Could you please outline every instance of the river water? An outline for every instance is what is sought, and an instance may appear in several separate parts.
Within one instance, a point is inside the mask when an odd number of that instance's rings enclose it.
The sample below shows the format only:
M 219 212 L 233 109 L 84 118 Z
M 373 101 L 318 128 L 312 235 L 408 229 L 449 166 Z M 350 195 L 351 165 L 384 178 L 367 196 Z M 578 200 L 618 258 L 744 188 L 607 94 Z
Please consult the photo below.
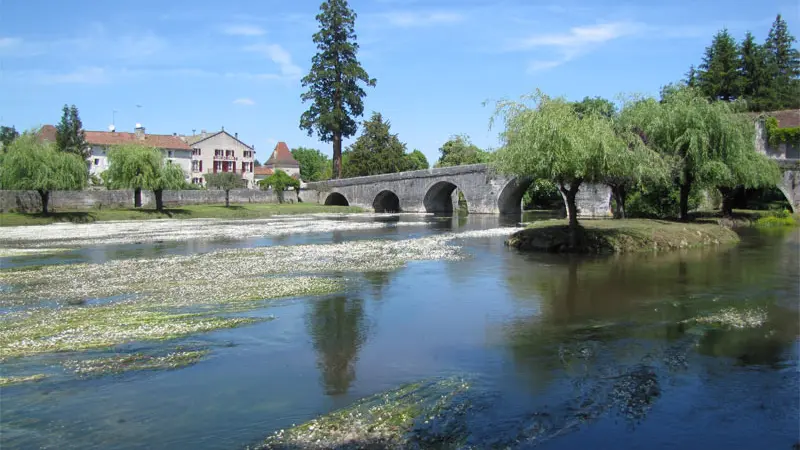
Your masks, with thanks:
M 345 292 L 315 297 L 277 300 L 246 315 L 276 316 L 274 320 L 192 336 L 181 341 L 210 347 L 211 355 L 191 367 L 166 371 L 144 371 L 82 379 L 53 369 L 51 356 L 3 363 L 4 374 L 41 365 L 53 375 L 43 381 L 2 388 L 2 448 L 232 449 L 254 444 L 273 432 L 352 404 L 358 399 L 411 382 L 455 376 L 470 379 L 485 405 L 470 424 L 476 448 L 509 441 L 535 424 L 548 427 L 548 438 L 526 441 L 537 448 L 576 448 L 791 449 L 798 441 L 800 410 L 798 301 L 800 293 L 800 231 L 765 233 L 745 230 L 739 246 L 661 254 L 602 258 L 518 253 L 503 246 L 503 236 L 473 237 L 451 244 L 461 247 L 462 259 L 412 261 L 397 270 L 366 272 L 352 278 Z M 157 240 L 81 243 L 73 250 L 56 255 L 29 255 L 1 258 L 4 267 L 44 264 L 101 263 L 111 260 L 197 254 L 228 248 L 344 243 L 374 239 L 399 240 L 516 225 L 491 216 L 445 219 L 422 216 L 341 217 L 345 225 L 335 230 L 262 236 L 258 232 L 215 239 Z M 347 229 L 346 223 L 367 221 L 377 225 L 368 229 Z M 619 380 L 637 380 L 647 388 L 629 391 Z

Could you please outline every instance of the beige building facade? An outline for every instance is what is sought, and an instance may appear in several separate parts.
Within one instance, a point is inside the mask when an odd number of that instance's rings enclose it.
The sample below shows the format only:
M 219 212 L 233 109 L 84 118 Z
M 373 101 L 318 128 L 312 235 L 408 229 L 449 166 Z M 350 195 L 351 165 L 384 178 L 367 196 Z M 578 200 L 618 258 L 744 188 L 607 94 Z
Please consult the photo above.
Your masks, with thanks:
M 247 188 L 257 188 L 254 182 L 254 169 L 255 151 L 253 147 L 249 146 L 238 139 L 238 134 L 232 135 L 224 130 L 214 133 L 202 132 L 198 135 L 182 137 L 191 148 L 190 182 L 194 184 L 206 185 L 205 175 L 211 173 L 231 172 L 240 175 Z

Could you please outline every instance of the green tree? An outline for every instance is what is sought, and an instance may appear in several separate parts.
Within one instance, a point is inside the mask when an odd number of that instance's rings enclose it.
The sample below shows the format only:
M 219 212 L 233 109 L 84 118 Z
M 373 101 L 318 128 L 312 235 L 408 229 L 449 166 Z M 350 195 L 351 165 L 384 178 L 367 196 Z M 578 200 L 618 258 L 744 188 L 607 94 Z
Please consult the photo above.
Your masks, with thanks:
M 285 172 L 278 169 L 272 174 L 259 182 L 260 187 L 263 191 L 272 188 L 277 195 L 280 203 L 284 203 L 284 191 L 291 186 L 298 193 L 300 186 L 299 180 L 290 176 Z
M 62 117 L 60 122 L 56 127 L 56 146 L 58 150 L 75 154 L 85 160 L 91 155 L 87 144 L 85 140 L 85 135 L 76 105 L 69 106 L 65 104 L 62 110 Z
M 429 168 L 429 164 L 424 154 L 418 149 L 414 149 L 411 153 L 409 153 L 406 157 L 408 161 L 406 170 L 423 170 Z
M 496 152 L 493 164 L 501 173 L 523 177 L 543 178 L 554 181 L 564 197 L 568 212 L 570 231 L 570 246 L 574 248 L 578 245 L 579 226 L 577 215 L 576 195 L 583 182 L 600 182 L 608 171 L 608 162 L 618 158 L 631 158 L 625 141 L 619 138 L 610 119 L 592 111 L 581 118 L 575 110 L 574 105 L 562 99 L 553 99 L 538 91 L 525 99 L 533 101 L 533 108 L 525 102 L 499 102 L 493 121 L 499 118 L 504 121 L 505 129 L 501 134 L 504 146 Z
M 41 198 L 43 214 L 49 214 L 48 205 L 51 191 L 58 190 L 78 190 L 84 188 L 87 182 L 85 162 L 75 155 L 57 151 L 51 144 L 39 142 L 34 132 L 27 132 L 10 143 L 0 165 L 0 188 L 12 190 L 34 190 L 38 192 Z
M 342 178 L 342 139 L 355 135 L 357 131 L 356 118 L 363 114 L 363 98 L 367 95 L 359 83 L 374 87 L 377 80 L 370 78 L 357 59 L 358 46 L 354 29 L 356 13 L 350 9 L 346 0 L 326 0 L 320 7 L 320 13 L 315 17 L 319 23 L 319 31 L 313 35 L 313 41 L 317 46 L 318 51 L 313 58 L 310 72 L 302 80 L 302 86 L 309 89 L 301 96 L 303 102 L 312 101 L 310 108 L 301 115 L 300 128 L 307 131 L 310 136 L 314 133 L 324 142 L 333 142 L 333 159 L 332 172 L 333 178 Z
M 742 97 L 747 101 L 749 109 L 756 111 L 763 110 L 767 103 L 767 98 L 769 95 L 769 86 L 771 82 L 768 73 L 768 67 L 767 54 L 762 46 L 756 43 L 753 35 L 748 30 L 742 43 L 739 48 L 739 90 Z
M 661 102 L 649 99 L 632 104 L 628 112 L 629 123 L 641 131 L 648 145 L 663 155 L 671 164 L 675 181 L 680 190 L 680 219 L 688 220 L 689 196 L 694 186 L 709 186 L 728 185 L 742 181 L 744 170 L 735 166 L 752 157 L 748 153 L 754 153 L 753 142 L 754 127 L 750 120 L 736 111 L 736 105 L 725 102 L 710 102 L 696 89 L 682 87 L 663 98 Z M 753 184 L 758 184 L 758 176 L 750 179 Z
M 730 101 L 738 97 L 739 77 L 739 67 L 738 48 L 735 41 L 725 28 L 714 36 L 711 45 L 706 48 L 704 56 L 698 72 L 699 81 L 698 85 L 702 92 L 709 98 Z
M 182 189 L 185 185 L 185 175 L 180 166 L 165 161 L 161 149 L 134 144 L 127 144 L 111 148 L 108 152 L 109 168 L 102 174 L 106 185 L 111 189 L 134 189 L 134 207 L 141 207 L 141 189 L 153 190 L 157 208 L 160 212 L 163 208 L 162 196 L 165 189 Z
M 19 137 L 19 134 L 15 128 L 15 127 L 0 126 L 0 147 L 5 151 L 16 138 Z
M 326 168 L 330 163 L 328 157 L 316 149 L 299 147 L 290 151 L 300 166 L 300 178 L 307 182 L 319 181 L 324 179 Z
M 363 132 L 349 148 L 349 158 L 347 164 L 344 168 L 345 177 L 352 177 L 401 172 L 409 169 L 409 161 L 406 156 L 406 145 L 400 141 L 396 134 L 390 133 L 390 123 L 384 120 L 380 113 L 373 112 L 371 118 L 363 123 Z
M 685 73 L 686 79 L 682 80 L 685 85 L 692 87 L 697 87 L 698 83 L 698 73 L 696 68 L 694 65 L 690 65 L 690 67 L 686 74 Z
M 254 167 L 261 167 L 261 165 L 262 165 L 258 159 L 255 159 L 254 162 Z
M 468 135 L 454 135 L 446 142 L 442 146 L 439 150 L 441 155 L 434 167 L 441 167 L 454 166 L 485 163 L 488 161 L 488 153 L 473 144 Z
M 787 24 L 782 18 L 780 14 L 778 14 L 770 30 L 764 47 L 768 57 L 770 73 L 770 78 L 773 84 L 773 92 L 775 103 L 771 105 L 773 109 L 795 108 L 800 107 L 800 52 L 792 46 L 796 39 L 789 33 Z
M 583 117 L 584 115 L 594 113 L 609 118 L 614 118 L 617 114 L 617 108 L 615 104 L 609 100 L 604 98 L 598 97 L 591 98 L 587 96 L 582 101 L 573 103 L 573 106 L 579 117 Z
M 213 188 L 220 189 L 225 191 L 225 206 L 229 208 L 229 190 L 243 188 L 245 183 L 238 175 L 232 172 L 221 172 L 219 173 L 211 173 L 205 175 L 206 183 L 209 188 Z

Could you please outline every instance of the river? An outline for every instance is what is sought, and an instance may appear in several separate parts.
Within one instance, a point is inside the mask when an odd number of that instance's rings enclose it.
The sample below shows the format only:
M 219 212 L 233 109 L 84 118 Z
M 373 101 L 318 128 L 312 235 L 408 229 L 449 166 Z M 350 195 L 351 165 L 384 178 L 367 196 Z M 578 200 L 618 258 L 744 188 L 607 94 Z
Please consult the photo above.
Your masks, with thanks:
M 275 300 L 257 309 L 235 314 L 276 319 L 182 338 L 178 342 L 210 349 L 207 358 L 182 369 L 139 371 L 89 378 L 68 374 L 57 364 L 63 353 L 8 360 L 1 364 L 3 375 L 46 371 L 48 379 L 2 388 L 2 448 L 232 449 L 254 444 L 272 433 L 350 404 L 363 397 L 419 380 L 447 377 L 467 377 L 485 403 L 470 424 L 475 449 L 510 441 L 533 422 L 552 430 L 548 439 L 527 441 L 538 448 L 575 448 L 790 449 L 798 442 L 800 410 L 798 302 L 800 298 L 800 231 L 765 233 L 745 229 L 740 246 L 623 257 L 587 257 L 520 253 L 505 247 L 500 233 L 483 237 L 478 233 L 445 244 L 459 246 L 459 258 L 410 260 L 397 269 L 344 274 L 334 270 L 323 275 L 347 278 L 347 289 L 333 294 Z M 427 215 L 339 217 L 340 226 L 271 235 L 247 230 L 207 240 L 190 234 L 184 239 L 135 237 L 131 239 L 93 241 L 92 227 L 64 239 L 73 250 L 54 254 L 32 254 L 0 258 L 4 268 L 44 264 L 106 263 L 117 260 L 165 258 L 256 247 L 345 244 L 343 248 L 367 240 L 406 240 L 517 225 L 496 217 L 436 218 Z M 642 375 L 648 388 L 630 393 L 618 381 Z M 138 344 L 142 349 L 175 344 L 168 340 Z M 236 277 L 221 275 L 218 283 L 237 283 Z M 350 223 L 370 223 L 370 228 L 348 228 Z M 179 225 L 184 230 L 203 226 Z

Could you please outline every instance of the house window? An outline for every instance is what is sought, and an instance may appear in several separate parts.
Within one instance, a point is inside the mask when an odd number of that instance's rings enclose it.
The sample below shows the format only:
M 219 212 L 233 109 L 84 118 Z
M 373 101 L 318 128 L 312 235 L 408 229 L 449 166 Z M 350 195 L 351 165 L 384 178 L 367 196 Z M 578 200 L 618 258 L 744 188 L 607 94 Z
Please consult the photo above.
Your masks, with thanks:
M 173 157 L 173 151 L 169 150 L 171 151 L 168 151 L 168 157 L 171 158 Z
M 203 170 L 203 162 L 201 159 L 199 162 L 199 170 L 197 171 L 202 172 Z
M 214 164 L 214 173 L 221 172 L 223 168 L 222 163 L 221 161 L 215 161 Z
M 228 157 L 233 157 L 234 155 L 234 150 L 226 150 L 225 152 L 225 156 Z
M 95 158 L 94 160 L 94 164 L 95 166 L 99 166 L 100 162 L 99 164 L 99 158 Z
M 199 161 L 196 160 L 192 161 L 192 171 L 196 172 L 200 171 L 200 164 L 199 166 L 200 161 Z
M 244 151 L 243 153 L 243 157 L 246 158 L 250 158 L 254 155 L 251 154 L 254 152 L 250 151 Z
M 219 149 L 216 149 L 215 152 L 215 157 L 222 157 L 224 155 L 223 150 Z
M 200 156 L 201 154 L 201 149 L 193 149 L 192 151 L 192 155 L 195 156 Z

